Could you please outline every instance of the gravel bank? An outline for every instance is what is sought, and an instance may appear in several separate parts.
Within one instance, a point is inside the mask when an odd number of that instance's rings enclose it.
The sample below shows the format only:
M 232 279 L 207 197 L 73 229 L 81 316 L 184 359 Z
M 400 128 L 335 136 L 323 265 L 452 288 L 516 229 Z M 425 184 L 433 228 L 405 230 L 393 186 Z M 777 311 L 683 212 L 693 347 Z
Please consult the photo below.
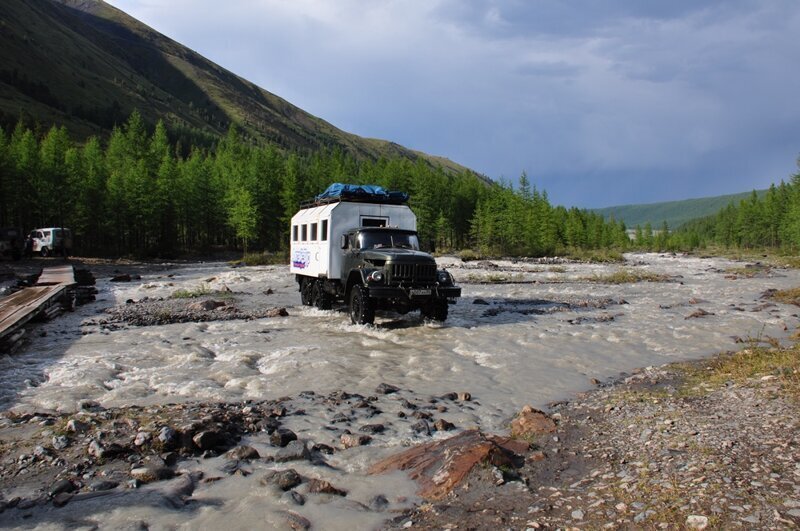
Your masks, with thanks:
M 474 470 L 468 481 L 440 501 L 424 505 L 394 521 L 389 528 L 440 529 L 554 529 L 558 528 L 599 529 L 770 529 L 795 528 L 800 522 L 800 449 L 797 391 L 787 392 L 785 366 L 737 382 L 732 379 L 719 382 L 703 377 L 703 371 L 713 372 L 706 362 L 650 368 L 578 396 L 574 401 L 552 405 L 551 414 L 558 423 L 557 432 L 536 439 L 520 470 L 498 470 L 490 466 Z M 789 377 L 798 382 L 797 370 L 789 368 Z

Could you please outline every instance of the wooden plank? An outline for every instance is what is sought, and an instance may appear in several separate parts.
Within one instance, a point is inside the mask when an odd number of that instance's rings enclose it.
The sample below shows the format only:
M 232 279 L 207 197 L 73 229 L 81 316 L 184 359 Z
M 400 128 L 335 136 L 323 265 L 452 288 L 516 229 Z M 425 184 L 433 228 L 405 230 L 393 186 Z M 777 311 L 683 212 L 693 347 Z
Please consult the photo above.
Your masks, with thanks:
M 74 268 L 70 265 L 61 265 L 46 268 L 42 272 L 36 285 L 26 288 L 0 300 L 0 339 L 12 333 L 35 316 L 44 307 L 49 306 L 54 299 L 61 296 L 66 289 L 76 283 L 74 276 Z
M 61 284 L 50 286 L 35 286 L 24 289 L 0 300 L 0 338 L 21 325 L 33 318 L 43 305 L 50 303 L 55 298 L 61 295 L 68 286 Z
M 37 285 L 52 285 L 61 284 L 70 285 L 75 284 L 74 269 L 72 265 L 62 265 L 45 268 L 42 272 L 38 280 Z

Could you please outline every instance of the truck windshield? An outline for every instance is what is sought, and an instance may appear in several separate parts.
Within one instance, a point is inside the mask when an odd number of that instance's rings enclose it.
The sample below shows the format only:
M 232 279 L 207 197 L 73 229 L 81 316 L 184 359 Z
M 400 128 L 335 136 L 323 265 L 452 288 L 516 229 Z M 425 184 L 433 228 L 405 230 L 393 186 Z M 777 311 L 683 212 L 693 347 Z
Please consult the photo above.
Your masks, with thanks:
M 402 248 L 415 250 L 419 250 L 419 244 L 417 235 L 412 233 L 378 232 L 364 232 L 359 234 L 358 238 L 359 248 L 364 249 L 395 248 Z

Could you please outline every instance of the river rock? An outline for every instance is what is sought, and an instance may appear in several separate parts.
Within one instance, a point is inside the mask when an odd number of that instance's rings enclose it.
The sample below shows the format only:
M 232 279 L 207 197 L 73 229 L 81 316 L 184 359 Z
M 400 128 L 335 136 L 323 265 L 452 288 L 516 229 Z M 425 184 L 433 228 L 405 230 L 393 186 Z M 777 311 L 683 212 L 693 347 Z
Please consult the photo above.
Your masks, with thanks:
M 417 422 L 411 426 L 411 430 L 416 433 L 420 433 L 424 435 L 431 435 L 431 429 L 430 425 L 426 420 L 422 419 Z
M 141 446 L 149 442 L 152 437 L 150 433 L 143 431 L 139 431 L 135 437 L 134 442 L 134 446 Z
M 178 435 L 176 431 L 172 428 L 168 426 L 165 426 L 160 429 L 158 436 L 158 440 L 165 446 L 169 447 L 175 445 L 178 441 Z
M 297 440 L 290 440 L 286 446 L 279 449 L 274 456 L 275 462 L 285 462 L 301 460 L 308 460 L 310 457 L 310 453 L 304 442 Z
M 366 433 L 373 434 L 381 433 L 385 430 L 385 426 L 382 424 L 367 424 L 359 428 L 359 431 Z
M 269 309 L 264 312 L 264 317 L 285 317 L 289 315 L 287 309 L 280 307 L 282 308 L 275 308 Z
M 49 492 L 50 496 L 55 496 L 61 493 L 70 493 L 75 491 L 76 487 L 70 480 L 66 479 L 62 479 L 54 483 L 51 487 Z
M 119 483 L 115 481 L 105 480 L 101 480 L 92 483 L 88 486 L 90 491 L 104 491 L 113 489 L 117 487 Z
M 318 452 L 324 454 L 331 455 L 336 451 L 332 446 L 322 443 L 317 443 L 312 446 L 311 451 Z
M 693 312 L 684 319 L 700 318 L 715 315 L 715 314 L 707 311 L 701 308 L 699 308 L 699 309 Z
M 304 505 L 306 500 L 304 496 L 298 492 L 294 490 L 289 490 L 280 498 L 285 501 L 292 504 L 301 506 Z
M 449 431 L 455 428 L 455 425 L 446 420 L 442 419 L 437 419 L 434 423 L 434 429 L 437 431 Z
M 128 451 L 117 443 L 111 443 L 105 446 L 101 444 L 94 439 L 93 438 L 86 449 L 86 453 L 99 459 L 109 459 L 123 454 Z
M 71 493 L 65 492 L 61 492 L 53 497 L 52 502 L 54 506 L 58 508 L 63 507 L 75 496 Z
M 260 420 L 256 423 L 256 428 L 260 430 L 260 431 L 264 431 L 271 435 L 274 431 L 280 427 L 280 422 L 274 418 L 268 418 Z
M 76 419 L 71 419 L 67 422 L 66 427 L 67 431 L 75 433 L 82 433 L 86 432 L 90 428 L 90 424 L 86 422 Z
M 270 437 L 270 441 L 273 446 L 284 447 L 288 445 L 292 441 L 297 440 L 297 435 L 292 431 L 287 428 L 278 428 L 272 433 Z
M 529 405 L 525 405 L 511 424 L 511 436 L 515 438 L 534 436 L 548 433 L 552 433 L 556 431 L 556 425 L 552 418 L 542 411 L 534 408 Z
M 226 453 L 226 457 L 231 459 L 240 460 L 259 459 L 260 455 L 258 451 L 254 448 L 246 445 L 237 446 Z
M 297 531 L 305 531 L 311 528 L 311 522 L 304 517 L 294 512 L 290 511 L 278 511 L 284 518 L 286 523 L 290 529 Z
M 130 472 L 131 477 L 144 483 L 149 483 L 172 478 L 174 476 L 174 472 L 170 469 L 157 463 L 152 463 L 144 466 L 133 468 Z
M 223 438 L 219 432 L 211 430 L 206 430 L 193 435 L 192 440 L 199 450 L 213 450 L 217 445 L 221 443 Z
M 379 384 L 375 390 L 376 393 L 383 395 L 392 394 L 400 391 L 400 388 L 398 387 L 384 382 L 384 383 Z
M 62 435 L 60 436 L 53 436 L 51 441 L 52 445 L 55 450 L 61 450 L 65 449 L 70 446 L 71 440 L 67 437 Z
M 389 506 L 389 502 L 387 498 L 382 494 L 378 494 L 370 499 L 368 503 L 369 508 L 375 511 L 383 511 Z
M 261 478 L 260 483 L 265 486 L 272 485 L 276 486 L 283 491 L 287 491 L 302 483 L 302 478 L 293 468 L 279 471 L 273 470 L 268 472 Z
M 308 492 L 314 494 L 329 494 L 339 496 L 347 496 L 347 491 L 335 487 L 329 482 L 325 480 L 312 478 L 308 480 Z
M 341 435 L 340 439 L 341 443 L 345 449 L 366 445 L 370 443 L 372 439 L 369 435 L 351 434 L 347 433 Z

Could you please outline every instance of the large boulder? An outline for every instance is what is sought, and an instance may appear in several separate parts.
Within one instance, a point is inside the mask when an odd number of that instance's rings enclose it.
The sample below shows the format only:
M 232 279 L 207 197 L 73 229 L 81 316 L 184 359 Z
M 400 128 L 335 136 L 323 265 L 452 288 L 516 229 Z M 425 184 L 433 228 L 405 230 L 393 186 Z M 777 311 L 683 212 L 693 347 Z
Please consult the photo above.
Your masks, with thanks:
M 528 444 L 508 438 L 484 434 L 476 430 L 468 430 L 450 438 L 421 444 L 374 464 L 369 470 L 369 474 L 378 474 L 400 470 L 406 471 L 420 486 L 419 495 L 427 499 L 434 500 L 441 499 L 462 481 L 478 463 L 488 462 L 496 466 L 514 466 L 519 460 L 519 456 L 528 450 Z

